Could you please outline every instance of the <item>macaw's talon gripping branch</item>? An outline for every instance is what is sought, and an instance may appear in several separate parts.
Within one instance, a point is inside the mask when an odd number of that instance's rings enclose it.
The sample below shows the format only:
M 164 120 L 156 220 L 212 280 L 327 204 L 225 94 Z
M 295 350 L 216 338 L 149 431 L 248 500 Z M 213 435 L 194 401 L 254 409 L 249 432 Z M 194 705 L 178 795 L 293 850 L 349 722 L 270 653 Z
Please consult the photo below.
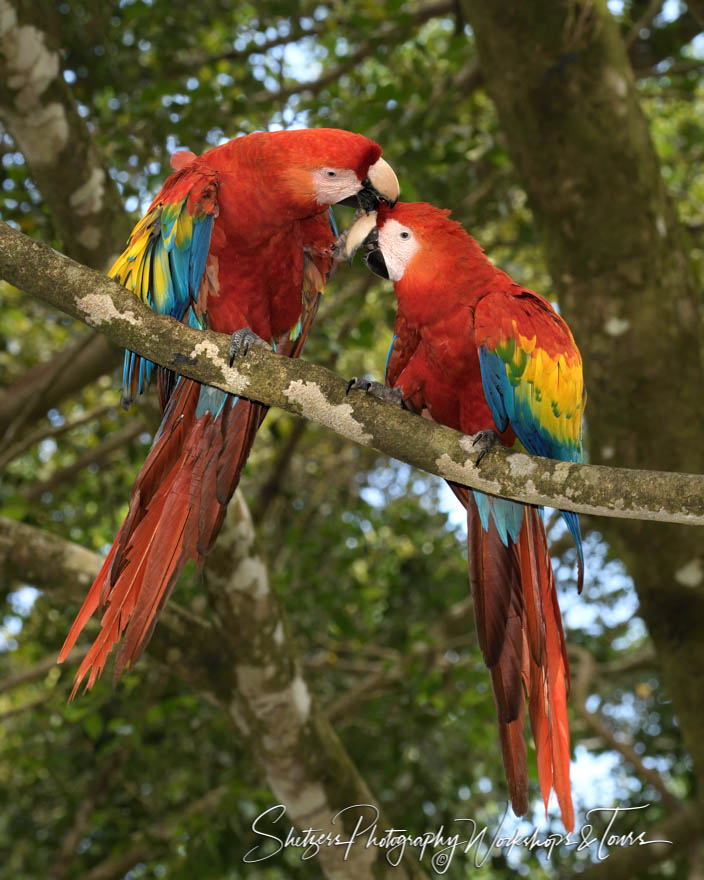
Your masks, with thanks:
M 350 199 L 396 202 L 399 185 L 379 146 L 362 135 L 331 129 L 259 133 L 235 139 L 197 157 L 190 152 L 175 155 L 174 171 L 136 227 L 110 274 L 156 312 L 171 316 L 195 328 L 231 334 L 241 330 L 236 354 L 258 336 L 283 356 L 297 357 L 303 348 L 331 267 L 335 234 L 329 206 Z M 125 353 L 122 400 L 127 404 L 156 378 L 163 418 L 151 449 L 132 489 L 128 514 L 65 642 L 58 660 L 64 661 L 87 621 L 98 608 L 103 608 L 100 632 L 77 672 L 72 697 L 85 677 L 89 689 L 103 669 L 112 647 L 122 638 L 115 666 L 115 676 L 137 660 L 184 565 L 191 559 L 200 565 L 219 532 L 226 511 L 267 406 L 181 376 L 132 352 Z

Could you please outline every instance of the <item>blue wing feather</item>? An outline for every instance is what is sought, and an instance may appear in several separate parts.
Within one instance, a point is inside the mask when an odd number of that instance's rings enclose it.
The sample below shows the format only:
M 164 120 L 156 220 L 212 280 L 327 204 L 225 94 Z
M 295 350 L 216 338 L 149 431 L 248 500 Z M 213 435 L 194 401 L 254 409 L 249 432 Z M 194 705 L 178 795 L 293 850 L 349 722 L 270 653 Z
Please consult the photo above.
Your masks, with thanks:
M 526 327 L 523 342 L 514 322 L 514 340 L 507 334 L 500 346 L 489 348 L 482 342 L 490 336 L 496 320 L 496 312 L 486 311 L 487 324 L 478 329 L 478 351 L 484 393 L 497 429 L 502 432 L 510 425 L 518 440 L 527 451 L 533 454 L 565 461 L 582 461 L 582 449 L 579 428 L 583 406 L 581 372 L 581 360 L 561 361 L 558 355 L 548 357 L 542 353 L 543 360 L 536 362 L 526 344 L 531 341 L 531 331 Z M 548 330 L 554 332 L 557 325 L 564 336 L 565 351 L 578 354 L 566 325 L 555 324 L 555 318 L 549 314 L 549 305 L 524 296 L 523 308 L 533 307 L 532 343 L 539 346 L 541 321 L 550 321 Z M 491 513 L 503 541 L 506 535 L 513 537 L 516 525 L 510 509 L 493 503 L 481 502 L 477 499 L 480 516 L 484 529 Z M 580 580 L 584 565 L 582 542 L 578 517 L 574 512 L 560 511 L 576 545 L 579 559 Z M 514 304 L 507 296 L 497 312 L 507 321 L 506 309 Z M 551 387 L 548 408 L 544 396 Z M 491 302 L 488 296 L 485 306 Z
M 194 308 L 205 271 L 215 216 L 213 209 L 208 212 L 199 209 L 195 215 L 190 212 L 187 195 L 176 201 L 156 202 L 136 227 L 132 234 L 126 250 L 116 262 L 109 274 L 130 289 L 155 311 L 188 322 L 190 326 L 202 329 L 203 325 Z M 123 370 L 123 403 L 128 405 L 134 394 L 144 392 L 150 383 L 155 366 L 151 361 L 126 351 Z M 202 178 L 195 178 L 197 184 L 202 184 Z
M 385 380 L 386 382 L 388 371 L 389 365 L 391 358 L 394 345 L 397 338 L 397 334 L 394 334 L 388 351 L 385 367 Z

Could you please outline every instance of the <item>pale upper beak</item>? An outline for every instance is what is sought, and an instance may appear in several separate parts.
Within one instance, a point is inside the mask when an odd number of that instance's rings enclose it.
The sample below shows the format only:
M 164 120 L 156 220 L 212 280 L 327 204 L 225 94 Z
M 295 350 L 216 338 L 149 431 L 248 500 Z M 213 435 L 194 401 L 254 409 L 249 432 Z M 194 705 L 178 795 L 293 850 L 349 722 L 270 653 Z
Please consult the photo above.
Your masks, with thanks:
M 347 259 L 351 261 L 359 247 L 363 245 L 365 241 L 376 228 L 377 211 L 366 213 L 360 209 L 357 217 L 350 226 L 338 239 L 333 253 L 336 260 Z M 395 177 L 392 170 L 391 174 Z
M 374 191 L 392 206 L 396 203 L 400 194 L 400 186 L 396 175 L 391 166 L 383 158 L 379 158 L 374 164 L 370 166 L 367 177 L 364 183 L 368 181 Z

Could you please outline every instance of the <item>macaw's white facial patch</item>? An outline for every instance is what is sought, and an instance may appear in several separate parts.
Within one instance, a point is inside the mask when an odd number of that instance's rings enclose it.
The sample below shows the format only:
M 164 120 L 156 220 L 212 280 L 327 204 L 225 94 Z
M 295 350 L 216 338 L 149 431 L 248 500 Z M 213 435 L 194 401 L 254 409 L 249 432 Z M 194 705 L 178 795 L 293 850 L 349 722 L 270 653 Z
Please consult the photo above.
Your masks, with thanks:
M 420 246 L 412 230 L 394 219 L 388 219 L 379 230 L 379 246 L 382 252 L 390 280 L 396 282 L 401 280 L 408 265 Z
M 351 169 L 343 168 L 324 167 L 314 169 L 312 173 L 313 181 L 313 186 L 317 201 L 321 204 L 328 205 L 335 204 L 358 193 L 362 185 L 355 172 Z

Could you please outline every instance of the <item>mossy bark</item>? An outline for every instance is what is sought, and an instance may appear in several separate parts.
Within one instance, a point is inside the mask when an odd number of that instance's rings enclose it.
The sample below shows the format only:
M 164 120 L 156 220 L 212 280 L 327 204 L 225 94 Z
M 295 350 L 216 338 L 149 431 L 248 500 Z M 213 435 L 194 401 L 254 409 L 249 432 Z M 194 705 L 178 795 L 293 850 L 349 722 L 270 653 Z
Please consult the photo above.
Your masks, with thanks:
M 131 224 L 120 195 L 63 76 L 60 40 L 61 17 L 56 4 L 47 0 L 0 0 L 0 119 L 23 154 L 51 216 L 54 229 L 66 253 L 91 268 L 107 270 L 129 235 Z M 122 355 L 101 335 L 92 335 L 28 372 L 21 380 L 5 390 L 0 401 L 0 433 L 15 436 L 64 397 L 116 366 Z
M 192 329 L 171 318 L 157 315 L 113 280 L 73 262 L 0 222 L 0 277 L 99 329 L 114 341 L 184 375 L 237 394 L 299 414 L 359 444 L 368 446 L 457 483 L 525 502 L 588 513 L 700 525 L 704 525 L 704 476 L 602 467 L 553 460 L 513 452 L 497 444 L 477 465 L 481 452 L 470 437 L 362 393 L 347 394 L 347 382 L 326 369 L 298 359 L 282 358 L 258 346 L 229 366 L 228 336 Z
M 60 47 L 51 30 L 60 28 L 60 16 L 54 4 L 41 0 L 0 0 L 0 118 L 22 152 L 49 209 L 57 232 L 67 253 L 88 266 L 105 269 L 120 250 L 129 233 L 131 224 L 115 184 L 111 179 L 85 122 L 80 116 L 72 94 L 64 79 L 60 59 Z
M 701 472 L 704 466 L 704 411 L 701 316 L 681 230 L 663 182 L 622 40 L 604 0 L 580 3 L 573 0 L 527 0 L 519 4 L 486 0 L 466 0 L 463 7 L 474 31 L 481 64 L 515 165 L 525 186 L 563 310 L 584 355 L 589 401 L 586 414 L 591 461 L 627 466 Z M 704 684 L 704 554 L 701 532 L 669 526 L 611 520 L 598 524 L 634 578 L 642 615 L 649 629 L 699 779 L 704 783 L 704 719 L 700 703 Z

